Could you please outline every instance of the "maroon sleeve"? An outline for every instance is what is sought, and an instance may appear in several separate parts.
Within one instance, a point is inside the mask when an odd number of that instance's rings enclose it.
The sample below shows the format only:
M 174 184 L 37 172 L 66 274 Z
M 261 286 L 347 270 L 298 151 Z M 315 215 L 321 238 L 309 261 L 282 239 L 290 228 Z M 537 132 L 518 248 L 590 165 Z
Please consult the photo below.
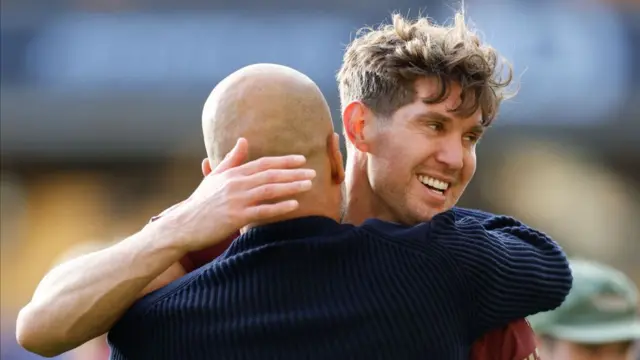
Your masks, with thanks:
M 195 252 L 189 253 L 184 257 L 179 261 L 187 274 L 188 273 L 208 263 L 222 254 L 230 245 L 233 241 L 240 234 L 235 234 L 222 242 L 208 248 Z
M 525 319 L 520 319 L 502 328 L 491 331 L 475 342 L 472 348 L 471 355 L 471 360 L 514 360 L 531 359 L 540 360 L 533 331 Z

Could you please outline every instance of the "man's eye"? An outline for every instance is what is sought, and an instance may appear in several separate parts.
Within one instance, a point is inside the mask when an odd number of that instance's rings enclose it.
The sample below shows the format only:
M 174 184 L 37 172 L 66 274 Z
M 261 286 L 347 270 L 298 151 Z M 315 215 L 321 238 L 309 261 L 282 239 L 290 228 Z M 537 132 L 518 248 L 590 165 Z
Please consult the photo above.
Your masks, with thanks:
M 469 142 L 473 143 L 477 143 L 479 141 L 480 137 L 477 135 L 468 135 L 465 137 Z

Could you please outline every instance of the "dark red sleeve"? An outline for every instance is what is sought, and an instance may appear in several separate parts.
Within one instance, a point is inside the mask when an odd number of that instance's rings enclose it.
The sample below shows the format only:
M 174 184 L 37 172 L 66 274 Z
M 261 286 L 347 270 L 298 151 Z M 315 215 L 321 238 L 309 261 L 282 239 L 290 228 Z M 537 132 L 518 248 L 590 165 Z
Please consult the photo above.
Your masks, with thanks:
M 235 234 L 224 241 L 213 246 L 199 251 L 190 253 L 188 254 L 180 260 L 181 265 L 186 270 L 184 271 L 188 273 L 199 268 L 200 267 L 216 258 L 224 252 L 230 245 L 237 236 L 239 236 L 239 233 Z
M 514 360 L 531 359 L 540 360 L 533 331 L 525 319 L 521 319 L 511 323 L 505 327 L 491 331 L 475 342 L 472 348 L 471 355 L 471 360 Z

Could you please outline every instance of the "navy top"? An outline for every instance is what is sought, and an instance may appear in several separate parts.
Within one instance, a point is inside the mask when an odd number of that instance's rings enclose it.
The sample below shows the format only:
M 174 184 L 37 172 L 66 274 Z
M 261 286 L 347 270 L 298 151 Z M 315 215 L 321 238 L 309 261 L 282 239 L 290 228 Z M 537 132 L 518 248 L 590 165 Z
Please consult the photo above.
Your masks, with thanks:
M 468 359 L 471 344 L 489 330 L 538 312 L 554 309 L 561 304 L 571 287 L 572 277 L 566 257 L 561 248 L 548 237 L 512 218 L 456 208 L 434 217 L 432 221 L 409 227 L 371 219 L 359 227 L 339 223 L 325 217 L 307 217 L 257 227 L 237 238 L 226 252 L 214 261 L 139 300 L 112 329 L 108 337 L 114 360 L 133 359 L 175 360 L 208 359 Z

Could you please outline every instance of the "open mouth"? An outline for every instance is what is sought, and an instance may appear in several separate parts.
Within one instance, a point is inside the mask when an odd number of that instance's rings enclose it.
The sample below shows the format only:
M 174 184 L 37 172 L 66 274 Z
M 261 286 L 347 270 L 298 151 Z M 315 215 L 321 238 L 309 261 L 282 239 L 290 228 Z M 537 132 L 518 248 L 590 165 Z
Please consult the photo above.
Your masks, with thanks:
M 437 179 L 426 175 L 418 175 L 418 179 L 424 186 L 433 191 L 441 195 L 445 195 L 444 194 L 450 185 L 449 183 Z

